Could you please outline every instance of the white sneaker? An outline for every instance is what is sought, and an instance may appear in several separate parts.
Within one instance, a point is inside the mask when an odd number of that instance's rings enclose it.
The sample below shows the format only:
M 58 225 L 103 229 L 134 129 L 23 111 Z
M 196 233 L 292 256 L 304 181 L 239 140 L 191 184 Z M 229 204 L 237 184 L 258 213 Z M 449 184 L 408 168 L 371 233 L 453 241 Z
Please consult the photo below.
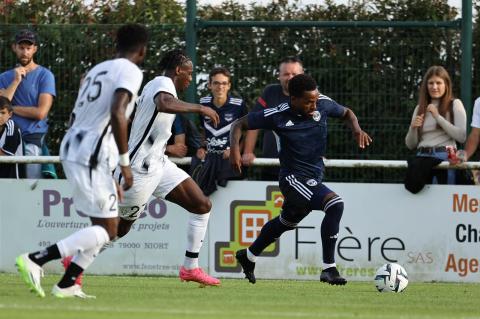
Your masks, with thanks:
M 82 290 L 80 285 L 74 284 L 75 285 L 65 288 L 61 288 L 57 286 L 59 285 L 54 285 L 51 292 L 55 297 L 60 298 L 71 298 L 76 297 L 86 299 L 94 299 L 97 297 L 90 295 L 85 294 Z
M 43 269 L 37 264 L 32 261 L 26 253 L 21 255 L 16 258 L 16 266 L 22 278 L 32 291 L 36 293 L 40 297 L 45 297 L 45 293 L 41 285 L 41 279 L 44 275 Z

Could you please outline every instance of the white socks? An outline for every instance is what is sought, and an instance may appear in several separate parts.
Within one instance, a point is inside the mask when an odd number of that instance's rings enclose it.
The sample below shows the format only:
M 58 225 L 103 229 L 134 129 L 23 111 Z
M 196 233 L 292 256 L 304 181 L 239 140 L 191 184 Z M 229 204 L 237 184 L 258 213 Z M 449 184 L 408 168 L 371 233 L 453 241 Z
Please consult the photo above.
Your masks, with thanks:
M 85 269 L 91 264 L 101 248 L 107 243 L 109 242 L 109 236 L 106 230 L 102 226 L 95 225 L 79 230 L 68 237 L 57 242 L 57 245 L 62 258 L 73 255 L 74 257 L 72 261 L 74 262 L 84 269 Z
M 336 263 L 329 264 L 325 263 L 323 263 L 323 267 L 322 269 L 324 270 L 332 267 L 336 267 Z
M 194 258 L 189 257 L 185 256 L 184 262 L 183 265 L 185 269 L 191 270 L 199 267 L 198 261 L 198 257 Z
M 190 213 L 187 228 L 187 241 L 186 254 L 183 266 L 187 269 L 191 269 L 198 268 L 198 254 L 203 244 L 203 242 L 206 232 L 210 213 L 204 214 L 196 214 Z
M 247 250 L 247 256 L 248 260 L 255 263 L 257 259 L 257 255 L 256 257 L 247 247 L 246 252 Z

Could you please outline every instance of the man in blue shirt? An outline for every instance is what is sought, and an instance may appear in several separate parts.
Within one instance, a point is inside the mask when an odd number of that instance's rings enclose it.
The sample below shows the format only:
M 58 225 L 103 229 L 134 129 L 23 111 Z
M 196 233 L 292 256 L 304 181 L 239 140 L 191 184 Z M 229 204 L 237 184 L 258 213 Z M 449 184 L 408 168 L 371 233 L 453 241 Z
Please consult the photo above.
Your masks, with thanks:
M 25 144 L 25 155 L 35 156 L 42 155 L 42 147 L 45 135 L 48 129 L 47 118 L 49 112 L 56 94 L 55 87 L 55 80 L 52 72 L 34 62 L 34 56 L 37 51 L 37 45 L 38 43 L 36 34 L 30 30 L 21 30 L 16 35 L 14 44 L 12 44 L 12 49 L 16 55 L 18 62 L 23 69 L 21 78 L 16 77 L 16 70 L 12 69 L 0 74 L 0 89 L 6 89 L 14 82 L 20 80 L 13 96 L 12 103 L 14 112 L 13 119 L 20 128 L 22 132 L 22 137 Z M 26 174 L 28 178 L 41 178 L 41 164 L 28 164 Z
M 280 151 L 279 156 L 280 162 L 279 185 L 284 197 L 284 202 L 281 214 L 264 225 L 258 237 L 249 248 L 237 251 L 236 258 L 242 267 L 246 277 L 252 283 L 256 282 L 254 271 L 256 259 L 266 247 L 270 245 L 286 231 L 294 229 L 301 220 L 313 210 L 321 210 L 326 213 L 321 226 L 323 261 L 323 270 L 319 280 L 334 285 L 345 285 L 347 281 L 338 272 L 335 262 L 335 247 L 344 206 L 342 198 L 322 183 L 324 167 L 323 159 L 327 140 L 327 117 L 342 118 L 347 126 L 351 129 L 360 148 L 365 148 L 372 140 L 360 127 L 354 113 L 349 109 L 338 104 L 329 98 L 319 93 L 314 78 L 301 73 L 290 80 L 288 86 L 290 102 L 281 104 L 274 108 L 269 108 L 259 112 L 253 112 L 233 123 L 230 138 L 231 148 L 230 161 L 236 171 L 241 169 L 241 158 L 239 144 L 242 128 L 251 130 L 260 128 L 273 130 L 279 136 Z

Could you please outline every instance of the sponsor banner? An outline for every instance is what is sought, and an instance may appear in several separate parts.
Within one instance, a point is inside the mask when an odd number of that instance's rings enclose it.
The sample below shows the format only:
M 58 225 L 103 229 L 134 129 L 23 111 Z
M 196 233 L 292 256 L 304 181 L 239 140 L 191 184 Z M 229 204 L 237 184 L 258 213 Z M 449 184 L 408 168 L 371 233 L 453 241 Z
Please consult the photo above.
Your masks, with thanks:
M 371 280 L 377 268 L 388 262 L 396 262 L 404 266 L 412 280 L 474 282 L 479 282 L 480 254 L 478 247 L 480 239 L 479 200 L 476 186 L 456 186 L 440 185 L 428 186 L 421 194 L 413 195 L 407 192 L 401 184 L 360 184 L 326 183 L 329 187 L 344 199 L 345 207 L 337 242 L 336 256 L 339 269 L 349 280 Z M 64 180 L 41 180 L 36 183 L 26 180 L 6 180 L 0 180 L 0 271 L 14 272 L 14 259 L 18 254 L 43 248 L 90 224 L 88 217 L 78 214 L 74 208 L 68 183 Z M 231 181 L 226 188 L 221 188 L 211 196 L 213 207 L 208 232 L 200 256 L 200 265 L 213 274 L 221 277 L 244 278 L 234 256 L 236 250 L 247 247 L 252 243 L 266 222 L 280 214 L 283 198 L 276 183 L 248 181 Z M 129 234 L 99 255 L 88 272 L 98 274 L 147 274 L 176 275 L 184 257 L 188 214 L 180 207 L 162 200 L 152 198 L 142 216 Z M 320 230 L 324 212 L 314 211 L 301 222 L 298 228 L 286 233 L 276 242 L 268 247 L 255 265 L 257 278 L 280 278 L 318 280 L 322 265 L 322 250 Z M 46 265 L 46 271 L 59 272 L 63 269 L 58 261 Z
M 472 186 L 459 186 L 437 185 L 429 186 L 420 194 L 414 195 L 407 192 L 401 184 L 363 184 L 325 183 L 344 199 L 345 207 L 337 243 L 336 260 L 340 272 L 350 280 L 371 280 L 377 268 L 388 262 L 395 262 L 404 266 L 412 280 L 425 281 L 462 281 L 479 282 L 480 252 L 479 248 L 480 230 L 478 187 Z M 215 215 L 210 224 L 210 256 L 215 259 L 210 262 L 214 274 L 218 276 L 244 278 L 234 256 L 236 250 L 248 247 L 268 220 L 280 214 L 283 198 L 276 184 L 261 182 L 230 182 L 227 191 L 214 193 Z M 269 246 L 257 262 L 255 271 L 258 278 L 281 278 L 318 280 L 322 266 L 322 252 L 320 230 L 324 212 L 314 211 L 299 224 L 297 229 L 283 234 L 280 240 Z
M 90 226 L 90 219 L 75 210 L 71 197 L 70 187 L 66 180 L 41 180 L 34 184 L 25 180 L 0 180 L 0 270 L 10 272 L 15 271 L 14 262 L 15 257 L 21 253 L 30 252 L 44 248 L 66 237 L 79 229 Z M 88 271 L 97 274 L 148 274 L 177 275 L 184 258 L 186 243 L 186 230 L 188 214 L 178 206 L 159 199 L 152 198 L 138 221 L 133 226 L 129 234 L 116 242 L 99 255 Z M 52 262 L 45 265 L 45 270 L 55 272 L 62 272 L 61 262 Z M 208 266 L 207 254 L 200 258 L 200 264 L 204 267 Z

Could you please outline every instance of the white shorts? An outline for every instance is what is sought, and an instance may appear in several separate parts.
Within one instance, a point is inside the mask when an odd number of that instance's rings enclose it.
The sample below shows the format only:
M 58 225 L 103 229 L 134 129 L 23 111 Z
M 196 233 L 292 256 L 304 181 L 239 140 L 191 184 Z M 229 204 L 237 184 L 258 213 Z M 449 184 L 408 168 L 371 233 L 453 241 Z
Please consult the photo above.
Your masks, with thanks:
M 109 170 L 106 166 L 99 165 L 94 169 L 78 163 L 70 161 L 62 161 L 62 166 L 68 181 L 72 187 L 73 200 L 76 210 L 90 217 L 105 218 L 111 218 L 118 217 L 118 203 L 116 185 Z
M 144 210 L 149 199 L 152 195 L 155 197 L 164 199 L 172 190 L 185 180 L 190 177 L 185 171 L 177 167 L 177 165 L 166 158 L 163 165 L 153 171 L 145 173 L 132 168 L 134 182 L 131 188 L 124 192 L 124 197 L 123 202 L 119 203 L 119 213 L 120 217 L 126 220 L 136 220 Z M 120 170 L 116 168 L 114 176 L 116 180 L 119 181 Z

